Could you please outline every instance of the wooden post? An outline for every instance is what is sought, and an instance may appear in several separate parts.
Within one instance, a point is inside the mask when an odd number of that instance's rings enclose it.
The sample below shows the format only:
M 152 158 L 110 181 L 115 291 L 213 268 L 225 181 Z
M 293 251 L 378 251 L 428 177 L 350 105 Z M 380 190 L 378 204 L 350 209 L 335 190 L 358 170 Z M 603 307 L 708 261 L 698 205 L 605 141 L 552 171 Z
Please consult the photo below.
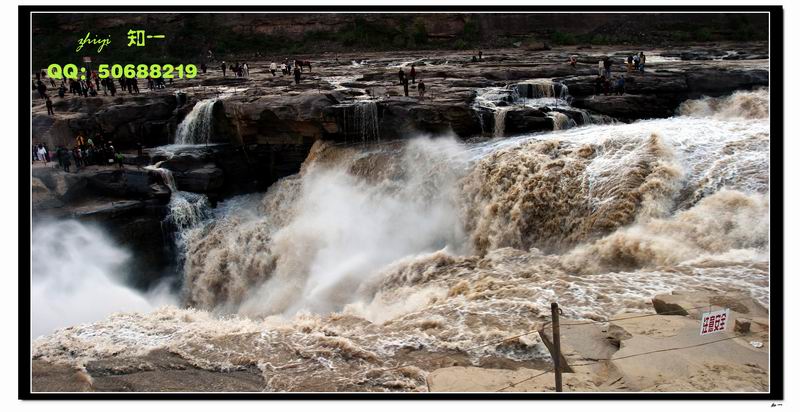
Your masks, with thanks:
M 552 355 L 553 357 L 555 380 L 555 386 L 556 392 L 562 392 L 562 378 L 560 360 L 561 360 L 560 345 L 559 309 L 557 302 L 551 303 L 552 321 L 553 351 Z

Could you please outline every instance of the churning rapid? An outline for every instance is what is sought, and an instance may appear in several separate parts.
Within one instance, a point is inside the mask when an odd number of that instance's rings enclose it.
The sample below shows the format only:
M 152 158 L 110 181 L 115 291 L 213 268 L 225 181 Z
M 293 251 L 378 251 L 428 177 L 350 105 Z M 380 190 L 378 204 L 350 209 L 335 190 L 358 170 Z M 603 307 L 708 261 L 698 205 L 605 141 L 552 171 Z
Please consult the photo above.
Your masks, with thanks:
M 117 314 L 107 320 L 62 331 L 36 341 L 33 353 L 47 360 L 77 363 L 124 349 L 134 356 L 163 346 L 203 368 L 218 370 L 258 367 L 270 390 L 425 390 L 424 371 L 414 367 L 385 370 L 408 360 L 450 352 L 478 366 L 544 359 L 549 356 L 536 334 L 466 352 L 466 348 L 531 330 L 549 311 L 549 302 L 558 300 L 568 318 L 604 319 L 623 311 L 645 311 L 653 295 L 684 289 L 744 293 L 769 306 L 769 110 L 767 89 L 684 102 L 676 117 L 625 124 L 593 125 L 474 144 L 463 144 L 451 138 L 426 138 L 361 147 L 339 146 L 317 141 L 299 173 L 275 183 L 266 194 L 242 196 L 222 202 L 212 217 L 186 235 L 182 302 L 188 309 L 166 307 L 153 312 Z

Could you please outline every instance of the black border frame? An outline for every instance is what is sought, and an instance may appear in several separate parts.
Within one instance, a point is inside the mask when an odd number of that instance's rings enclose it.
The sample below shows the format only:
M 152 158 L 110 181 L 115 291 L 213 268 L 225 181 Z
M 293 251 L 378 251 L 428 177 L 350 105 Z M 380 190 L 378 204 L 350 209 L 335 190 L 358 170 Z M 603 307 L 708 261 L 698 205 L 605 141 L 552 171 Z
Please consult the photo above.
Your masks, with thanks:
M 27 326 L 30 322 L 30 224 L 31 220 L 30 185 L 30 154 L 25 145 L 20 146 L 18 178 L 19 224 L 18 355 L 18 398 L 24 400 L 207 400 L 213 399 L 262 400 L 557 400 L 784 400 L 784 394 L 784 241 L 783 181 L 784 97 L 784 20 L 783 7 L 778 5 L 748 6 L 472 6 L 332 6 L 328 5 L 268 6 L 237 5 L 225 6 L 85 6 L 34 6 L 20 5 L 18 9 L 18 57 L 20 73 L 30 72 L 30 58 L 31 12 L 107 11 L 112 12 L 309 12 L 405 12 L 410 13 L 443 12 L 462 13 L 497 12 L 501 13 L 522 12 L 688 12 L 766 12 L 770 14 L 769 52 L 770 64 L 770 185 L 779 189 L 770 191 L 771 222 L 770 289 L 771 308 L 770 315 L 770 391 L 763 393 L 628 393 L 594 393 L 590 392 L 568 393 L 527 392 L 519 393 L 384 393 L 367 392 L 229 393 L 224 392 L 192 393 L 183 392 L 169 393 L 141 392 L 134 393 L 104 392 L 75 393 L 31 392 L 31 339 Z M 19 83 L 19 142 L 28 142 L 31 131 L 30 86 L 24 81 Z

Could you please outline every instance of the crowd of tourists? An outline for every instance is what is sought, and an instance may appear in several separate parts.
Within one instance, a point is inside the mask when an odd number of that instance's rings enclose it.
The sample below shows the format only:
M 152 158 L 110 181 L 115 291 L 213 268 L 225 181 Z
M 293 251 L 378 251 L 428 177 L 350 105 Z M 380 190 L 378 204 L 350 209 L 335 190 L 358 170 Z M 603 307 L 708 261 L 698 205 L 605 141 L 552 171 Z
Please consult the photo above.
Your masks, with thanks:
M 111 140 L 105 140 L 100 133 L 96 133 L 94 139 L 90 137 L 85 137 L 83 133 L 79 133 L 70 149 L 65 145 L 59 145 L 53 155 L 45 144 L 41 143 L 37 145 L 33 145 L 32 153 L 34 162 L 42 162 L 46 164 L 54 161 L 58 163 L 58 167 L 62 169 L 66 172 L 72 172 L 71 168 L 74 164 L 74 171 L 77 172 L 82 168 L 90 165 L 123 167 L 124 156 L 121 152 L 117 151 Z M 141 156 L 141 145 L 139 145 L 139 156 Z
M 594 88 L 595 94 L 606 94 L 604 95 L 615 94 L 620 95 L 625 93 L 626 79 L 624 73 L 613 77 L 612 72 L 613 60 L 607 56 L 598 61 L 597 71 L 597 75 Z M 643 51 L 636 54 L 628 55 L 625 64 L 627 69 L 627 73 L 631 73 L 635 72 L 644 73 L 646 61 L 646 56 Z M 574 68 L 577 64 L 577 56 L 574 55 L 569 58 L 568 64 Z

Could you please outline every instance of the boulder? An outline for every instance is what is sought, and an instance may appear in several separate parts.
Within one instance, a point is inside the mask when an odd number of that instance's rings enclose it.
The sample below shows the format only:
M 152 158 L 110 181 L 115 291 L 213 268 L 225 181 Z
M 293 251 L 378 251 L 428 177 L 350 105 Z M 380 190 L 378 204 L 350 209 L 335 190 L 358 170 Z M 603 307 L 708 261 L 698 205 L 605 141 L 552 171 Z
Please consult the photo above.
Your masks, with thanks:
M 530 108 L 524 108 L 522 109 L 513 109 L 508 111 L 505 115 L 505 122 L 504 135 L 507 136 L 544 131 L 549 131 L 553 130 L 553 120 L 545 115 L 545 113 L 539 110 Z
M 630 121 L 639 119 L 658 118 L 666 118 L 674 115 L 675 111 L 682 101 L 680 97 L 676 95 L 642 95 L 625 94 L 621 95 L 596 95 L 573 100 L 573 106 L 586 109 L 622 120 Z
M 461 137 L 481 135 L 481 128 L 480 121 L 475 111 L 466 103 L 442 101 L 432 102 L 426 101 L 420 102 L 412 98 L 398 97 L 378 101 L 379 124 L 380 136 L 382 140 L 399 139 L 414 137 L 419 133 L 440 134 L 453 133 Z
M 44 210 L 62 207 L 64 203 L 60 200 L 58 196 L 51 191 L 40 178 L 32 177 L 31 182 L 31 195 L 32 207 L 34 211 Z
M 87 188 L 93 192 L 100 195 L 120 198 L 133 199 L 140 199 L 157 198 L 162 195 L 158 191 L 154 191 L 151 184 L 156 183 L 153 177 L 145 170 L 115 169 L 104 169 L 86 172 L 84 175 L 87 181 Z
M 673 294 L 664 294 L 655 296 L 652 300 L 654 308 L 658 314 L 689 316 L 699 319 L 702 313 L 728 307 L 733 313 L 732 316 L 736 318 L 736 314 L 745 315 L 749 317 L 768 317 L 768 310 L 752 298 L 742 295 L 722 295 L 710 292 L 695 292 L 673 291 Z
M 689 89 L 694 95 L 707 95 L 716 96 L 729 94 L 736 90 L 745 89 L 750 89 L 754 87 L 769 85 L 769 71 L 760 69 L 744 70 L 699 69 L 701 70 L 693 70 L 686 73 L 686 82 Z
M 223 186 L 225 178 L 223 170 L 216 166 L 213 161 L 216 151 L 211 150 L 202 152 L 180 154 L 160 163 L 160 167 L 171 171 L 175 180 L 178 190 L 200 193 L 214 192 L 218 190 Z
M 210 163 L 183 173 L 179 173 L 175 175 L 177 187 L 181 190 L 203 193 L 212 192 L 222 188 L 224 181 L 224 174 L 222 170 L 211 163 Z

